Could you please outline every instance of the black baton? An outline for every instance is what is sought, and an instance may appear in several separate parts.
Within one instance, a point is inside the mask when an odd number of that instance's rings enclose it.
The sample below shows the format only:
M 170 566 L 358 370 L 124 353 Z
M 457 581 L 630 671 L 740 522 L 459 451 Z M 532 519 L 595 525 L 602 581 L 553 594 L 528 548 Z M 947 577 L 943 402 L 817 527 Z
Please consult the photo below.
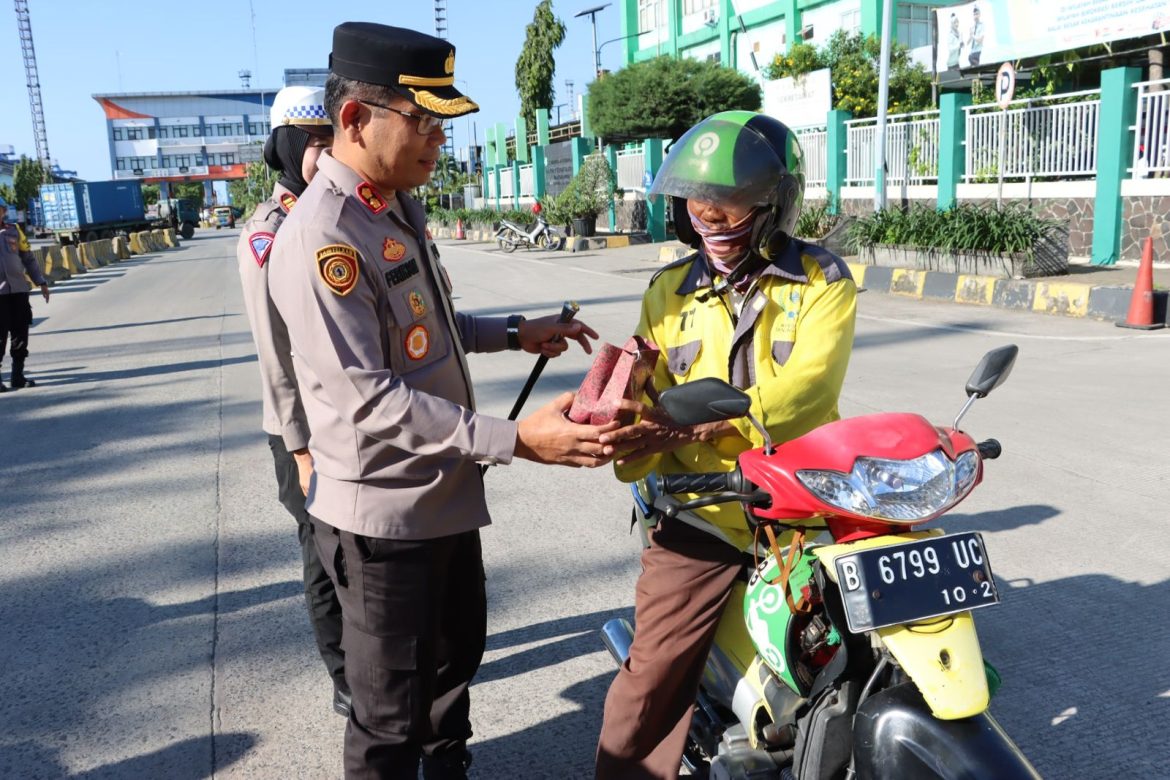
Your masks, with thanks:
M 508 420 L 516 420 L 521 410 L 549 360 L 543 353 L 538 359 L 519 395 L 509 415 Z M 562 310 L 557 322 L 563 324 L 571 322 L 581 307 L 574 301 L 564 301 Z M 481 474 L 486 471 L 488 465 L 482 465 Z M 553 341 L 562 341 L 562 337 L 558 336 Z

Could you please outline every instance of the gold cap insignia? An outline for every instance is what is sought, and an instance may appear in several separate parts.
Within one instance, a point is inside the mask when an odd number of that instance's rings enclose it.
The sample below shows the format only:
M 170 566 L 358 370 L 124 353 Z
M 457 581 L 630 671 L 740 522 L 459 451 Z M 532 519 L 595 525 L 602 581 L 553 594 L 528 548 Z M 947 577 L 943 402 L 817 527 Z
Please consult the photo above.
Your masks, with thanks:
M 455 72 L 455 55 L 453 49 L 446 59 L 444 65 L 444 70 L 446 74 L 451 75 Z

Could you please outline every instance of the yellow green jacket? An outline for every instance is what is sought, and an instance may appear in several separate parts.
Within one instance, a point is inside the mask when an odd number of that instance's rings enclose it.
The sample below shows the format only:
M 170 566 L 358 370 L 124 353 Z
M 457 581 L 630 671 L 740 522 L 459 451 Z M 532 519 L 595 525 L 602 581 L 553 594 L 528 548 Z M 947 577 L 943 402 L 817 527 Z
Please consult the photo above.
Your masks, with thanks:
M 654 342 L 662 350 L 653 381 L 658 390 L 702 378 L 718 377 L 742 389 L 752 397 L 752 414 L 765 425 L 774 443 L 781 445 L 839 417 L 837 405 L 852 347 L 856 309 L 856 288 L 845 262 L 827 250 L 793 239 L 783 255 L 764 269 L 749 292 L 736 319 L 730 293 L 712 294 L 713 281 L 701 252 L 671 265 L 655 276 L 645 294 L 637 334 Z M 614 468 L 618 479 L 630 483 L 654 471 L 660 474 L 733 470 L 738 453 L 763 446 L 763 438 L 746 418 L 732 421 L 740 435 L 724 437 L 712 443 L 689 444 L 672 452 L 646 457 Z M 696 514 L 717 526 L 732 543 L 743 550 L 751 547 L 751 535 L 739 504 L 724 504 L 696 510 Z

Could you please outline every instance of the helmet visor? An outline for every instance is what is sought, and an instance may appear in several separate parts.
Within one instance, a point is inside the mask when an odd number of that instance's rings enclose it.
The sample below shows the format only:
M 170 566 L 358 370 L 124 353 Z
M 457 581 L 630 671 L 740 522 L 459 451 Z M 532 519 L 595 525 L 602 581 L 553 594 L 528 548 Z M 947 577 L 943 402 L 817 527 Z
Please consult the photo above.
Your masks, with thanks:
M 667 195 L 738 208 L 748 208 L 772 204 L 780 180 L 789 170 L 765 138 L 740 121 L 711 118 L 694 127 L 676 141 L 654 180 L 648 195 Z

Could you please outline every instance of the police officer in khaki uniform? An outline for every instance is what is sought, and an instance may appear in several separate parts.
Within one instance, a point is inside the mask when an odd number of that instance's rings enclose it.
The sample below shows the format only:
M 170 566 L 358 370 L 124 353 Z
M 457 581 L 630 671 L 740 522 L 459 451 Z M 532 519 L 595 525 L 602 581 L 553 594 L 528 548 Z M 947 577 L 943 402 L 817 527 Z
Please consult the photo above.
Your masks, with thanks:
M 279 500 L 297 521 L 298 539 L 302 550 L 303 578 L 306 601 L 318 649 L 333 683 L 333 707 L 338 713 L 348 717 L 350 696 L 344 675 L 344 654 L 341 648 L 341 609 L 334 587 L 317 554 L 305 501 L 312 471 L 312 461 L 308 451 L 309 429 L 297 388 L 287 328 L 268 295 L 271 247 L 278 229 L 315 174 L 318 156 L 332 143 L 332 126 L 324 109 L 324 90 L 318 87 L 294 86 L 283 89 L 274 97 L 271 113 L 271 133 L 264 147 L 265 162 L 280 175 L 270 198 L 258 205 L 241 234 L 237 253 L 246 309 L 252 329 L 260 368 L 263 429 L 268 435 L 277 478 Z
M 310 428 L 314 473 L 308 505 L 321 558 L 336 583 L 343 610 L 346 677 L 354 696 L 345 739 L 346 778 L 416 778 L 421 757 L 426 778 L 463 778 L 470 759 L 469 685 L 482 657 L 486 630 L 484 577 L 478 529 L 490 523 L 479 463 L 509 463 L 514 456 L 545 463 L 594 466 L 609 461 L 613 448 L 599 444 L 599 436 L 617 426 L 580 426 L 567 421 L 571 392 L 517 423 L 477 414 L 464 352 L 518 349 L 555 355 L 567 348 L 561 338 L 577 340 L 587 350 L 596 333 L 582 324 L 557 325 L 555 315 L 539 319 L 474 317 L 453 311 L 451 282 L 426 234 L 423 209 L 405 193 L 430 178 L 445 139 L 440 122 L 479 108 L 454 88 L 455 50 L 448 42 L 414 31 L 367 23 L 344 23 L 335 29 L 325 100 L 335 131 L 334 148 L 320 157 L 317 174 L 283 224 L 272 250 L 271 296 L 288 326 L 297 378 Z
M 29 277 L 38 285 L 45 302 L 49 301 L 50 295 L 47 282 L 32 253 L 26 237 L 17 225 L 6 223 L 8 203 L 0 197 L 0 362 L 2 362 L 6 346 L 10 339 L 12 360 L 11 384 L 13 389 L 35 386 L 35 382 L 24 375 L 24 366 L 28 353 L 28 340 L 32 317 Z M 0 379 L 0 394 L 8 389 Z

